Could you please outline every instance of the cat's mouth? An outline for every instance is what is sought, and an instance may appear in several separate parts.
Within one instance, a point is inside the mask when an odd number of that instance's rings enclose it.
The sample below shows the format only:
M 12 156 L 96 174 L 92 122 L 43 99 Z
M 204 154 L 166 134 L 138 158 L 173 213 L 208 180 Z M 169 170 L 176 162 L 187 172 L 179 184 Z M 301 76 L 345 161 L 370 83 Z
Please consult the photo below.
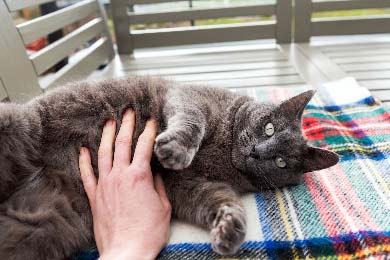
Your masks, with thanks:
M 248 156 L 247 158 L 246 156 L 245 164 L 245 168 L 248 169 L 252 169 L 252 171 L 258 173 L 259 176 L 265 176 L 266 174 L 262 168 L 258 167 L 254 167 L 252 166 L 257 164 L 256 163 L 257 160 Z

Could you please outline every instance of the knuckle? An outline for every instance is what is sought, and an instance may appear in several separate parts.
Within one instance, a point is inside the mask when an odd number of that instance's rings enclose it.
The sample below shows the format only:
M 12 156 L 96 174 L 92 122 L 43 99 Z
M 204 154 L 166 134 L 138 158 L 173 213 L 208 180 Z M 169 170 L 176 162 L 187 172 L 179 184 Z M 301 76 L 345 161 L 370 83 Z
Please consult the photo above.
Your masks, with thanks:
M 171 215 L 172 211 L 172 207 L 170 203 L 168 201 L 166 208 L 166 213 L 167 215 Z
M 88 183 L 84 183 L 84 187 L 85 191 L 86 192 L 88 196 L 89 196 L 93 195 L 91 194 L 94 189 L 94 186 L 92 182 L 86 182 Z
M 94 176 L 93 175 L 89 169 L 85 168 L 85 169 L 81 171 L 81 179 L 86 183 L 88 183 L 92 181 Z
M 104 158 L 110 155 L 110 150 L 108 148 L 104 147 L 100 147 L 98 151 L 98 158 Z
M 121 170 L 123 170 L 118 166 L 114 164 L 114 165 L 111 170 L 109 175 L 111 178 L 115 178 L 117 175 L 121 174 Z
M 128 145 L 131 141 L 131 139 L 127 136 L 118 136 L 115 142 L 115 145 Z
M 138 163 L 134 163 L 130 165 L 130 169 L 133 175 L 134 172 L 134 174 L 142 170 L 142 169 L 139 165 Z
M 127 116 L 123 117 L 122 122 L 123 123 L 127 123 L 125 124 L 131 125 L 133 123 L 134 119 L 135 119 L 133 115 L 129 115 L 131 116 Z
M 113 187 L 117 186 L 117 185 L 119 181 L 119 179 L 114 172 L 112 172 L 107 176 L 106 181 L 106 187 Z
M 86 178 L 82 179 L 83 185 L 86 192 L 88 195 L 95 187 L 95 185 L 93 179 L 90 177 L 84 177 Z
M 146 172 L 146 168 L 144 164 L 142 163 L 137 163 L 134 167 L 136 173 L 142 174 L 142 175 Z
M 121 174 L 120 173 L 114 174 L 116 173 L 112 174 L 113 175 L 112 178 L 111 182 L 116 186 L 120 186 L 122 182 Z
M 136 181 L 142 181 L 146 179 L 148 169 L 144 166 L 139 164 L 136 164 L 131 166 L 131 174 Z
M 141 182 L 145 181 L 146 177 L 144 173 L 145 172 L 139 171 L 137 171 L 133 173 L 133 178 L 135 182 Z

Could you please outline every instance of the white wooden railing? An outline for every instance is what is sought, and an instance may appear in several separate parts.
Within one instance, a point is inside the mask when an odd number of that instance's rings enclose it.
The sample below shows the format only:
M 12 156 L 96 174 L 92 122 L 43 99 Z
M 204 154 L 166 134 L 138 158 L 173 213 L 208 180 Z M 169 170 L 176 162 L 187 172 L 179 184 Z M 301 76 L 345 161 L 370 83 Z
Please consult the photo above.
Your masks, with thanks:
M 390 9 L 390 0 L 343 0 L 339 1 L 331 0 L 314 1 L 310 0 L 295 0 L 295 33 L 294 38 L 296 42 L 308 42 L 311 36 L 336 35 L 366 34 L 379 33 L 390 33 L 390 15 L 377 15 L 349 17 L 312 18 L 312 14 L 316 12 L 324 12 L 363 9 Z
M 231 41 L 263 39 L 275 39 L 280 43 L 286 43 L 291 41 L 291 26 L 292 0 L 278 0 L 275 4 L 257 5 L 238 6 L 218 8 L 195 8 L 191 7 L 177 11 L 138 13 L 131 11 L 133 6 L 139 4 L 153 4 L 165 2 L 180 2 L 172 0 L 111 0 L 113 16 L 119 53 L 122 54 L 129 54 L 136 48 L 179 45 Z M 137 30 L 129 31 L 130 25 L 167 22 L 189 21 L 227 17 L 260 16 L 274 16 L 275 20 L 264 22 L 255 22 L 206 26 L 197 26 L 157 29 Z
M 390 0 L 295 0 L 293 5 L 292 0 L 276 0 L 276 4 L 238 6 L 215 8 L 196 8 L 190 7 L 177 11 L 172 11 L 141 13 L 134 12 L 132 7 L 139 4 L 148 5 L 169 2 L 181 2 L 176 0 L 111 0 L 119 54 L 131 54 L 135 48 L 153 47 L 231 41 L 275 38 L 278 43 L 289 43 L 293 37 L 296 42 L 308 42 L 311 36 L 380 33 L 390 33 L 390 15 L 382 15 L 351 17 L 312 18 L 313 13 L 320 12 L 336 11 L 360 9 L 390 9 Z M 170 22 L 189 21 L 227 17 L 250 16 L 263 16 L 275 16 L 273 21 L 265 22 L 257 22 L 208 26 L 195 26 L 157 29 L 135 30 L 129 30 L 131 25 Z M 295 10 L 293 23 L 292 10 Z
M 46 90 L 76 79 L 83 79 L 101 65 L 106 63 L 114 57 L 115 53 L 108 29 L 104 10 L 99 0 L 82 0 L 70 6 L 16 25 L 12 18 L 11 13 L 25 8 L 56 1 L 54 0 L 0 0 L 0 101 L 4 99 L 4 93 L 10 101 L 24 102 Z M 59 30 L 76 21 L 83 21 L 87 22 L 75 30 L 31 55 L 26 52 L 25 45 L 39 38 Z M 38 81 L 38 77 L 42 75 L 59 62 L 72 54 L 78 58 L 58 71 L 54 73 L 43 82 Z

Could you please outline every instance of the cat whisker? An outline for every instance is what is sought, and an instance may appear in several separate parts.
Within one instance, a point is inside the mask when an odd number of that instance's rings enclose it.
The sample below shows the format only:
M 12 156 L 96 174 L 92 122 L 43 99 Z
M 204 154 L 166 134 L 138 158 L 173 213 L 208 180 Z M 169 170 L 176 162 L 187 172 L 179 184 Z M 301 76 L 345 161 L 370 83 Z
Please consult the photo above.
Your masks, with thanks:
M 265 179 L 263 180 L 273 188 L 279 191 L 281 191 L 271 180 L 267 178 L 265 173 L 264 173 L 262 169 L 258 168 L 257 170 L 261 173 L 261 176 Z
M 263 176 L 265 181 L 275 189 L 280 192 L 282 191 L 270 180 L 264 175 Z

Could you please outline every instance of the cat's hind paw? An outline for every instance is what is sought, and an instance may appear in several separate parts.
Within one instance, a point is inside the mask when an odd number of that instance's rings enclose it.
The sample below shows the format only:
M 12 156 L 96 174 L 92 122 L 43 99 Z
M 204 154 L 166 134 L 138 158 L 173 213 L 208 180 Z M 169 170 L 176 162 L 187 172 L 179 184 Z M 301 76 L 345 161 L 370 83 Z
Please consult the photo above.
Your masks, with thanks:
M 217 214 L 213 223 L 213 228 L 211 229 L 212 245 L 213 250 L 218 253 L 222 255 L 230 255 L 236 253 L 243 242 L 245 237 L 246 231 L 246 220 L 245 213 L 241 210 L 232 207 L 226 206 L 222 206 L 219 210 Z
M 175 170 L 181 170 L 188 167 L 191 163 L 194 156 L 196 152 L 196 148 L 189 148 L 179 143 L 177 139 L 173 136 L 175 135 L 165 132 L 159 135 L 156 139 L 154 150 L 160 162 L 164 168 Z

